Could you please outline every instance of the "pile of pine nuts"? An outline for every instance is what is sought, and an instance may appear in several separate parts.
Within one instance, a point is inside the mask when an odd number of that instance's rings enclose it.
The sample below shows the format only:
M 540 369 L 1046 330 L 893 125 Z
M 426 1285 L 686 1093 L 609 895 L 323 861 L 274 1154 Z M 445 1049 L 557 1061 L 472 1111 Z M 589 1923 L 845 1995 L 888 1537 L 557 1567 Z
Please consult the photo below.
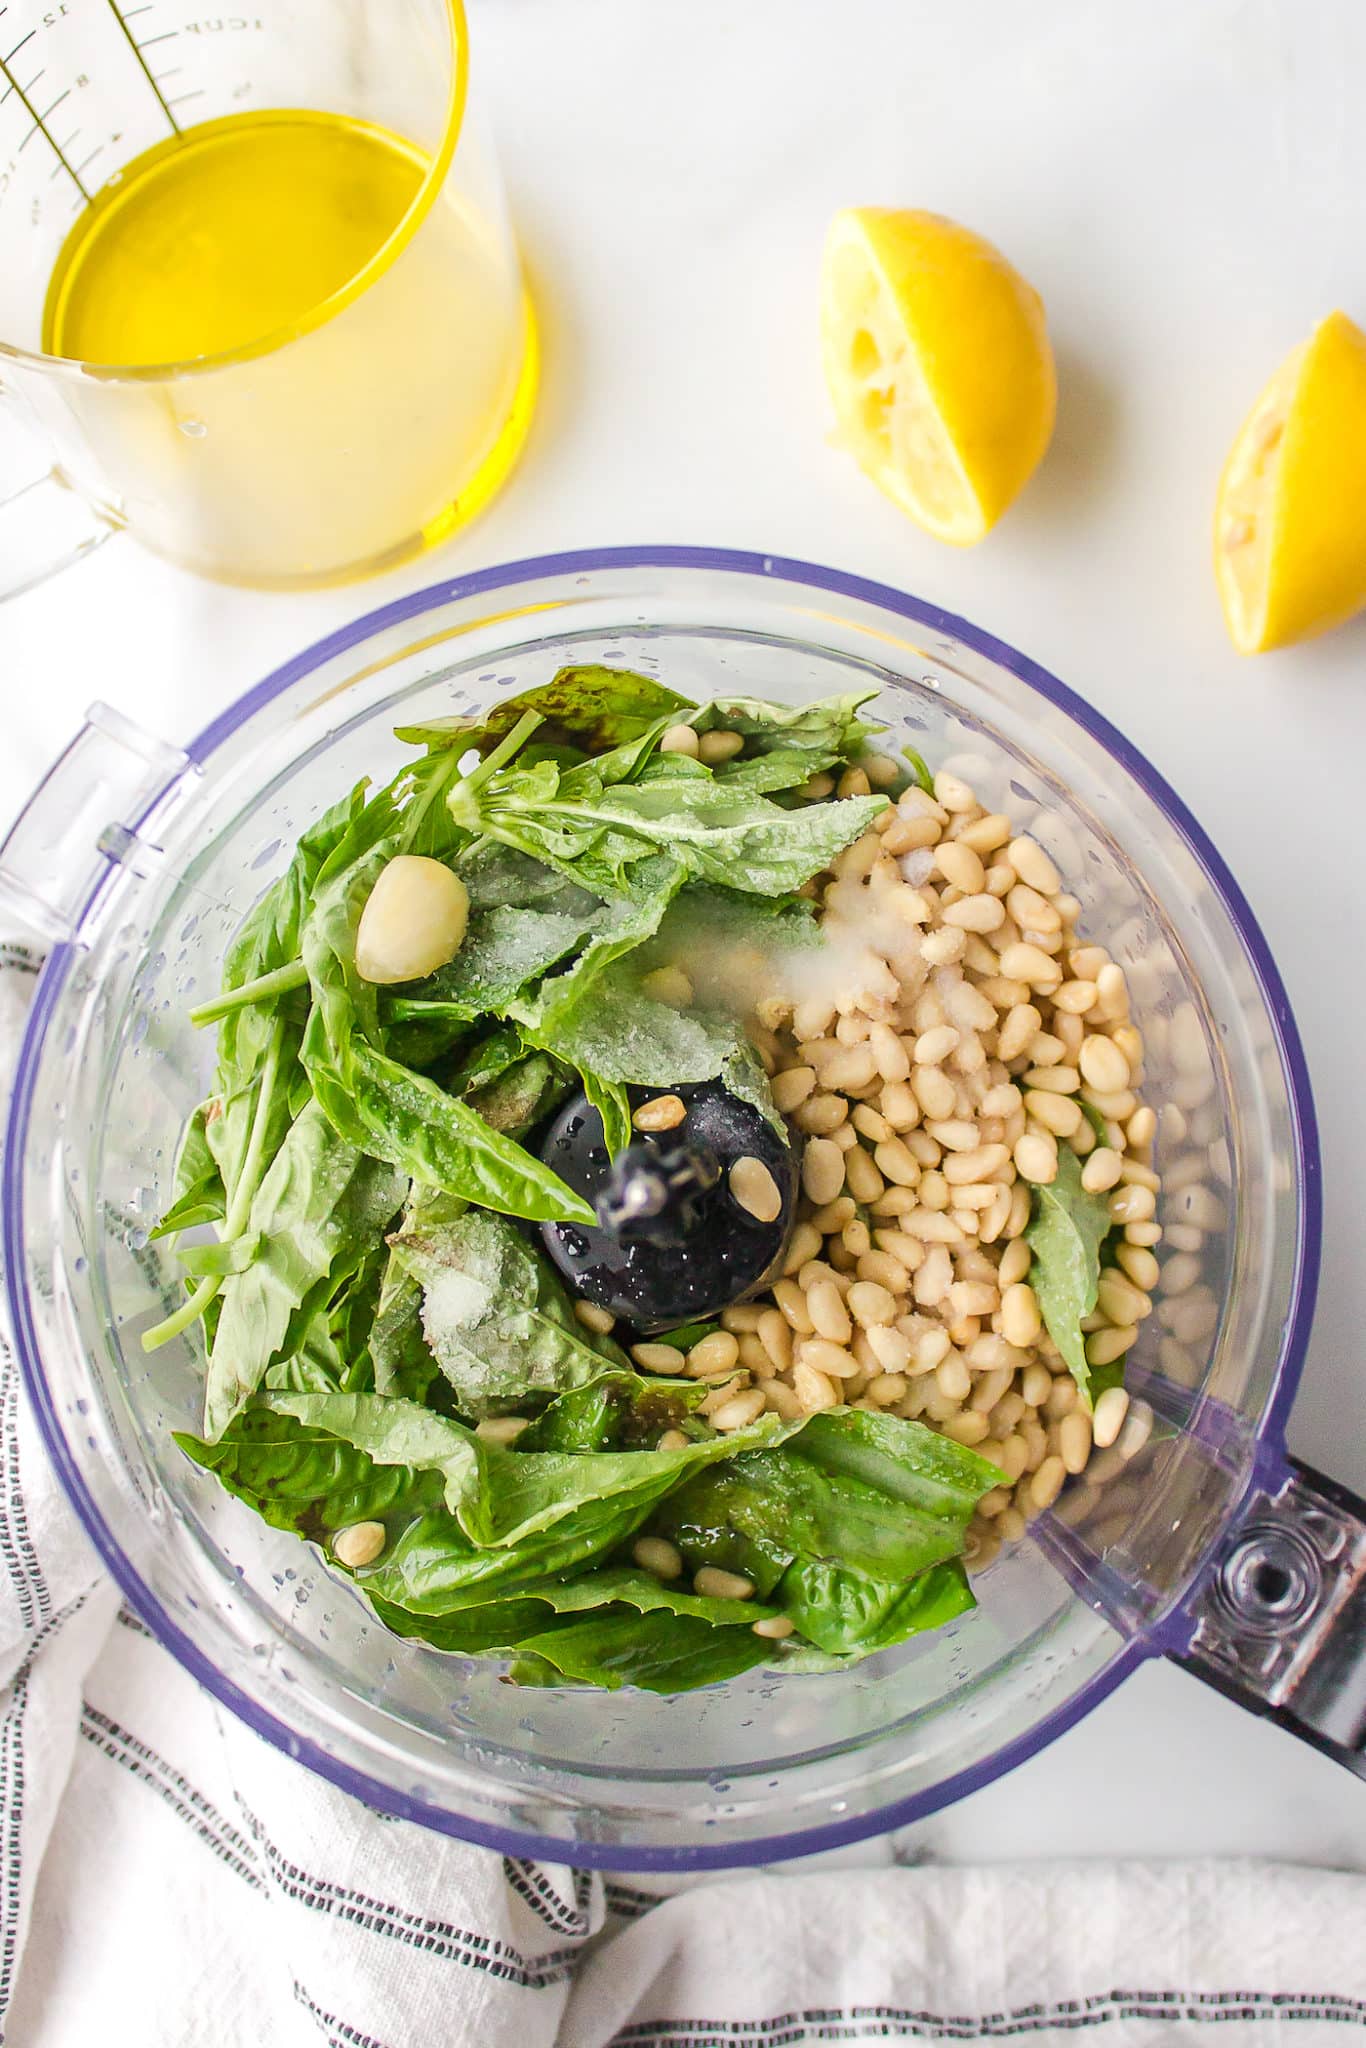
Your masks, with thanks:
M 1097 1367 L 1120 1359 L 1135 1341 L 1159 1277 L 1154 1111 L 1139 1100 L 1144 1058 L 1122 967 L 1075 931 L 1080 908 L 1044 847 L 983 807 L 964 780 L 941 772 L 931 794 L 913 786 L 812 887 L 828 930 L 871 937 L 848 986 L 796 1001 L 766 999 L 751 1034 L 772 1080 L 775 1101 L 805 1134 L 801 1206 L 782 1275 L 766 1297 L 725 1310 L 719 1327 L 686 1352 L 657 1342 L 632 1347 L 641 1369 L 708 1381 L 700 1412 L 721 1432 L 742 1428 L 767 1410 L 791 1418 L 846 1404 L 922 1420 L 995 1462 L 1008 1480 L 982 1500 L 969 1537 L 968 1562 L 980 1569 L 1102 1449 L 1126 1461 L 1149 1439 L 1152 1410 L 1115 1387 L 1089 1413 L 1045 1328 L 1030 1280 L 1031 1185 L 1054 1179 L 1062 1146 L 1081 1158 L 1083 1185 L 1104 1196 L 1123 1237 L 1084 1328 L 1087 1357 Z M 874 760 L 840 778 L 838 795 L 863 794 L 892 767 Z M 832 792 L 828 775 L 808 787 L 816 798 Z

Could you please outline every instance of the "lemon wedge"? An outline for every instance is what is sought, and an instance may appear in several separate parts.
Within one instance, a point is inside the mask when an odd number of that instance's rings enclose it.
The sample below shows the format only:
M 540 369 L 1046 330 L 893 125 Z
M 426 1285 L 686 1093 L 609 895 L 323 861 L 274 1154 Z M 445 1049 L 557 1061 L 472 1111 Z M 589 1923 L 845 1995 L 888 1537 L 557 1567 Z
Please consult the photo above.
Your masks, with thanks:
M 1366 335 L 1341 312 L 1334 312 L 1287 358 L 1263 390 L 1234 442 L 1219 485 L 1215 530 L 1215 570 L 1226 621 L 1235 646 L 1243 653 L 1265 651 L 1327 631 L 1366 606 Z
M 1056 409 L 1056 378 L 1042 302 L 1035 291 L 991 244 L 956 222 L 922 211 L 864 208 L 838 212 L 830 228 L 824 255 L 821 308 L 823 363 L 843 440 L 870 478 L 897 504 L 938 538 L 963 547 L 981 540 L 1016 497 L 1048 447 Z

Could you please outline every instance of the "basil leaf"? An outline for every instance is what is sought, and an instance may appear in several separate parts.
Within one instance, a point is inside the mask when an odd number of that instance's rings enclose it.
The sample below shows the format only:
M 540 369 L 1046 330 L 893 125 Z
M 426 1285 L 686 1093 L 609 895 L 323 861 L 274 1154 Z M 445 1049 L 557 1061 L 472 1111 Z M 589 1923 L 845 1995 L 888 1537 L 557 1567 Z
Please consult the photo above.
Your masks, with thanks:
M 625 1358 L 616 1346 L 580 1325 L 553 1268 L 511 1224 L 480 1210 L 472 1210 L 432 1228 L 412 1226 L 390 1240 L 394 1259 L 422 1287 L 422 1322 L 428 1345 L 455 1393 L 461 1411 L 477 1418 L 514 1408 L 532 1396 L 584 1383 Z
M 962 1566 L 957 1560 L 933 1565 L 909 1581 L 877 1579 L 825 1559 L 797 1559 L 784 1574 L 775 1601 L 805 1639 L 829 1654 L 858 1658 L 892 1647 L 914 1634 L 937 1628 L 976 1604 Z
M 217 1476 L 226 1489 L 252 1506 L 270 1525 L 316 1538 L 359 1520 L 382 1519 L 397 1513 L 418 1514 L 441 1498 L 440 1478 L 396 1465 L 380 1465 L 336 1435 L 300 1422 L 291 1415 L 254 1407 L 240 1414 L 218 1442 L 206 1442 L 186 1433 L 175 1433 L 175 1442 L 188 1457 Z
M 587 916 L 531 908 L 501 907 L 471 914 L 465 939 L 453 960 L 433 975 L 388 1001 L 388 1016 L 402 1021 L 440 1015 L 469 1022 L 487 1013 L 502 1014 L 514 998 L 553 967 L 605 921 L 597 905 Z
M 795 705 L 742 697 L 721 697 L 710 702 L 689 720 L 700 732 L 720 728 L 739 732 L 746 738 L 746 753 L 786 750 L 825 752 L 847 759 L 861 751 L 867 739 L 884 728 L 859 717 L 860 708 L 878 694 L 876 687 Z
M 195 1107 L 182 1136 L 175 1167 L 172 1200 L 150 1237 L 157 1240 L 194 1226 L 221 1221 L 226 1213 L 227 1198 L 220 1167 L 207 1138 L 206 1122 L 222 1113 L 220 1099 L 214 1095 Z
M 702 1618 L 657 1611 L 642 1615 L 611 1614 L 523 1639 L 509 1674 L 515 1684 L 542 1686 L 578 1681 L 613 1690 L 627 1683 L 666 1695 L 726 1681 L 769 1659 L 773 1647 L 754 1634 L 752 1620 L 730 1628 Z
M 269 1364 L 292 1349 L 290 1339 L 296 1316 L 325 1284 L 328 1299 L 344 1272 L 352 1271 L 401 1206 L 407 1181 L 381 1162 L 365 1157 L 338 1135 L 316 1103 L 301 1111 L 263 1178 L 250 1210 L 249 1233 L 258 1243 L 253 1263 L 222 1282 L 222 1307 L 206 1365 L 205 1434 L 217 1441 L 246 1398 L 260 1385 Z
M 924 793 L 933 796 L 934 790 L 933 776 L 924 758 L 911 746 L 905 744 L 900 751 L 910 766 L 915 782 Z
M 1089 1408 L 1103 1388 L 1086 1359 L 1082 1319 L 1095 1309 L 1100 1272 L 1100 1249 L 1113 1224 L 1105 1196 L 1089 1193 L 1082 1185 L 1080 1164 L 1069 1146 L 1059 1145 L 1057 1179 L 1032 1187 L 1033 1214 L 1024 1234 L 1034 1256 L 1029 1278 L 1050 1336 L 1068 1366 Z M 1107 1383 L 1118 1384 L 1122 1376 L 1122 1365 Z
M 653 678 L 635 672 L 596 665 L 562 667 L 550 682 L 504 700 L 485 713 L 434 720 L 397 729 L 398 739 L 433 749 L 465 751 L 475 745 L 504 737 L 528 711 L 538 712 L 557 741 L 568 740 L 585 753 L 599 753 L 639 737 L 642 730 L 667 714 L 692 712 L 693 704 Z

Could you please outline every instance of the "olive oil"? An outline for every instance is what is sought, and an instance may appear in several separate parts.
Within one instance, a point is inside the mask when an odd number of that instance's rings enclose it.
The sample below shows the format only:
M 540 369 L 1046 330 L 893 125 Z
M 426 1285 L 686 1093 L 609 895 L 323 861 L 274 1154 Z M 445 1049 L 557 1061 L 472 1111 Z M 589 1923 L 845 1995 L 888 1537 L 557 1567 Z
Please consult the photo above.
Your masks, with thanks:
M 103 365 L 158 365 L 226 354 L 273 340 L 306 321 L 355 280 L 384 247 L 417 195 L 427 166 L 418 151 L 369 123 L 304 110 L 228 116 L 159 145 L 131 163 L 78 218 L 57 261 L 47 298 L 44 345 L 49 352 Z

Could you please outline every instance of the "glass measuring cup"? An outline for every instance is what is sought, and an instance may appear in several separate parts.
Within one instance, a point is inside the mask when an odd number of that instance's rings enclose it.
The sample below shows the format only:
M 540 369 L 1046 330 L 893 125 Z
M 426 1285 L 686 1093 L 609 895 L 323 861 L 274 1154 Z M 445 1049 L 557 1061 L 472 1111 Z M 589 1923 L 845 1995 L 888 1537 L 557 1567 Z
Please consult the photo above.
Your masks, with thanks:
M 11 0 L 0 12 L 0 385 L 45 444 L 53 468 L 0 502 L 0 592 L 24 589 L 121 526 L 178 563 L 224 580 L 278 586 L 347 579 L 419 553 L 475 514 L 508 474 L 526 432 L 536 379 L 534 330 L 492 157 L 468 127 L 467 40 L 461 0 L 268 0 L 260 10 L 198 16 L 183 0 Z M 411 198 L 358 267 L 285 325 L 237 337 L 225 352 L 135 363 L 81 360 L 59 350 L 75 264 L 154 175 L 189 172 L 211 153 L 285 123 L 306 137 L 321 125 L 371 152 L 341 206 L 370 203 L 363 168 L 379 154 L 411 182 Z M 191 213 L 186 237 L 163 247 L 171 305 L 197 223 Z M 311 195 L 278 178 L 281 216 Z

